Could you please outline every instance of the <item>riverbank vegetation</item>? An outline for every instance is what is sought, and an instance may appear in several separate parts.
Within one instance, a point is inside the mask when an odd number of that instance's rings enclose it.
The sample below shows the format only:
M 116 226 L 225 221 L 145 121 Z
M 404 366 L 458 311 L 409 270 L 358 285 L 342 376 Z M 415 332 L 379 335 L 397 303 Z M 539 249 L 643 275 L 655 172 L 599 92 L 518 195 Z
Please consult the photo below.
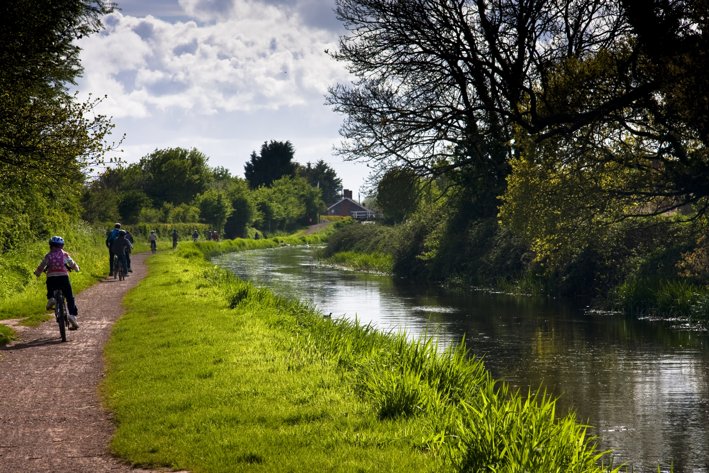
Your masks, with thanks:
M 203 256 L 227 249 L 224 243 L 184 245 L 175 252 L 162 252 L 148 260 L 149 276 L 126 298 L 127 314 L 117 322 L 107 349 L 108 374 L 102 390 L 118 426 L 111 450 L 136 465 L 210 472 L 243 471 L 476 471 L 493 468 L 502 471 L 611 471 L 600 464 L 606 458 L 572 416 L 557 417 L 553 401 L 541 392 L 524 397 L 495 382 L 479 360 L 468 358 L 464 343 L 442 353 L 432 341 L 410 342 L 405 336 L 388 335 L 342 320 L 330 320 L 299 302 L 280 298 L 208 263 Z M 262 245 L 256 239 L 230 245 Z
M 365 162 L 374 170 L 377 211 L 385 224 L 395 225 L 394 273 L 398 276 L 460 285 L 518 287 L 520 291 L 580 298 L 633 313 L 708 319 L 707 243 L 709 199 L 709 137 L 705 51 L 708 39 L 702 32 L 704 5 L 697 1 L 661 5 L 650 12 L 642 1 L 602 2 L 589 1 L 531 4 L 505 2 L 444 4 L 424 2 L 415 11 L 385 0 L 361 1 L 340 2 L 336 13 L 348 30 L 332 53 L 357 79 L 331 88 L 327 102 L 347 117 L 340 130 L 344 138 L 340 151 L 347 158 Z
M 709 322 L 709 290 L 707 274 L 706 224 L 702 221 L 684 222 L 673 216 L 661 216 L 650 219 L 626 221 L 605 225 L 582 238 L 575 238 L 547 252 L 536 249 L 535 244 L 505 221 L 494 218 L 462 218 L 452 206 L 447 213 L 431 214 L 430 209 L 423 205 L 401 224 L 390 226 L 378 224 L 342 226 L 330 239 L 323 253 L 325 260 L 342 264 L 365 255 L 388 255 L 392 274 L 397 277 L 462 288 L 491 288 L 514 292 L 576 299 L 580 303 L 607 310 L 619 310 L 632 315 L 666 317 L 704 323 Z M 440 206 L 443 200 L 439 197 L 436 205 Z

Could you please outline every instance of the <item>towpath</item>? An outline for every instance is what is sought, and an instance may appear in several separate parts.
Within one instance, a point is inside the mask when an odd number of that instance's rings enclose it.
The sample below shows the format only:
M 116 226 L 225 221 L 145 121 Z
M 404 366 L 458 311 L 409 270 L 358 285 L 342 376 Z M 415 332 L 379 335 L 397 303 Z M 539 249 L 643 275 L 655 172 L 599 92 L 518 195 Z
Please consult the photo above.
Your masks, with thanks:
M 19 340 L 0 348 L 0 473 L 99 473 L 108 472 L 131 473 L 147 473 L 148 470 L 135 469 L 110 454 L 109 444 L 114 427 L 109 414 L 103 407 L 100 399 L 99 385 L 104 375 L 103 351 L 113 324 L 123 313 L 122 301 L 125 294 L 146 275 L 145 254 L 137 254 L 132 257 L 133 273 L 125 280 L 105 279 L 77 295 L 80 328 L 76 331 L 69 331 L 66 344 L 60 341 L 56 323 L 51 320 L 35 328 L 28 328 L 14 325 L 19 332 Z

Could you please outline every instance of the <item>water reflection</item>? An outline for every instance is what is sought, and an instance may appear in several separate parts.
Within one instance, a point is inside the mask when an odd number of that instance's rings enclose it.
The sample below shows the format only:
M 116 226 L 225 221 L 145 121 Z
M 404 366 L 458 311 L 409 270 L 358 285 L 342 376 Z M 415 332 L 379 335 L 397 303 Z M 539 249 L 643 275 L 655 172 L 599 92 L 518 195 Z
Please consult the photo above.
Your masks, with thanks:
M 656 471 L 659 464 L 665 472 L 673 461 L 675 472 L 709 473 L 709 336 L 705 333 L 674 330 L 660 323 L 599 314 L 589 314 L 558 302 L 480 293 L 448 293 L 436 288 L 423 289 L 395 283 L 391 278 L 344 271 L 318 265 L 312 248 L 290 247 L 223 255 L 214 262 L 229 268 L 241 277 L 272 289 L 280 294 L 310 303 L 326 314 L 354 319 L 384 331 L 404 331 L 411 337 L 436 336 L 442 346 L 457 343 L 464 336 L 475 355 L 482 357 L 495 377 L 506 381 L 525 392 L 540 386 L 559 398 L 559 412 L 574 411 L 579 420 L 593 426 L 592 433 L 598 435 L 601 448 L 615 450 L 616 461 L 633 465 L 636 471 Z

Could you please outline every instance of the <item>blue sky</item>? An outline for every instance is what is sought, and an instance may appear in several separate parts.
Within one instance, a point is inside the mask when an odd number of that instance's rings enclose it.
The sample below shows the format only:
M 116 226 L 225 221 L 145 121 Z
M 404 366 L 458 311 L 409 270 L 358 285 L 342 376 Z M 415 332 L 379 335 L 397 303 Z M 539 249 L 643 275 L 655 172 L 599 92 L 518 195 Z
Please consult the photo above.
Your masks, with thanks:
M 211 166 L 222 166 L 243 178 L 243 169 L 252 151 L 258 151 L 265 140 L 291 141 L 295 149 L 295 160 L 303 164 L 322 159 L 335 169 L 345 188 L 353 190 L 356 197 L 368 174 L 366 164 L 345 162 L 332 151 L 341 139 L 338 132 L 343 117 L 324 105 L 327 87 L 350 80 L 344 66 L 330 59 L 323 51 L 336 48 L 338 36 L 344 33 L 334 14 L 335 0 L 118 0 L 119 10 L 105 19 L 105 32 L 80 40 L 84 73 L 78 84 L 80 96 L 106 97 L 98 111 L 113 117 L 115 138 L 126 135 L 120 156 L 131 164 L 156 149 L 172 147 L 196 148 L 207 155 Z

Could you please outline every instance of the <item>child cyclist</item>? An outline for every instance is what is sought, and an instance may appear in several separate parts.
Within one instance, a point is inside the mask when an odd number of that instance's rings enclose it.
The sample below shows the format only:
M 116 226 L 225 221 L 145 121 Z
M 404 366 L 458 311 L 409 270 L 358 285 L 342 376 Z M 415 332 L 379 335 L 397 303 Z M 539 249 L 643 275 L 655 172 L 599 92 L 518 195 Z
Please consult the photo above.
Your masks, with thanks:
M 74 262 L 69 254 L 63 250 L 64 242 L 63 238 L 59 236 L 53 236 L 49 241 L 50 251 L 46 254 L 34 273 L 38 278 L 45 270 L 47 274 L 46 282 L 47 292 L 47 310 L 54 308 L 56 302 L 53 296 L 54 290 L 60 289 L 63 293 L 68 305 L 70 330 L 75 330 L 79 328 L 77 320 L 78 310 L 76 306 L 68 274 L 69 270 L 79 271 L 79 266 Z

